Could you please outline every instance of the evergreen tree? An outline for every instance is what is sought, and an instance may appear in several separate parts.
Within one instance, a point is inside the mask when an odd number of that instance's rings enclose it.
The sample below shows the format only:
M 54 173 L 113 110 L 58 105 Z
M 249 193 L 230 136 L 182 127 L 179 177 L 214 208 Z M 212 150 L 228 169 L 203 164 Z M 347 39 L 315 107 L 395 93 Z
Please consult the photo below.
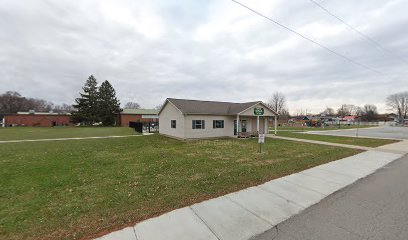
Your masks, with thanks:
M 98 105 L 99 113 L 98 115 L 104 126 L 110 126 L 115 125 L 118 123 L 118 119 L 120 111 L 121 111 L 120 107 L 120 103 L 118 99 L 116 98 L 116 94 L 114 89 L 112 85 L 106 80 L 101 84 L 99 88 L 98 101 L 99 99 Z
M 87 80 L 83 88 L 83 93 L 80 93 L 80 97 L 75 99 L 76 104 L 72 105 L 77 110 L 72 112 L 72 121 L 76 123 L 83 123 L 87 125 L 92 125 L 92 124 L 100 121 L 98 115 L 98 92 L 97 81 L 93 75 L 90 75 Z

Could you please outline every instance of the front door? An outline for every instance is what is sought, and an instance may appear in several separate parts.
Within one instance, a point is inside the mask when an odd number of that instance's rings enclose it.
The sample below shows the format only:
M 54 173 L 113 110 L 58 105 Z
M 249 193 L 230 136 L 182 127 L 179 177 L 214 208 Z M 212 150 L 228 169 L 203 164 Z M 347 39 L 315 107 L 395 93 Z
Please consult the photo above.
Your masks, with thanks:
M 241 123 L 241 132 L 246 132 L 247 130 L 247 120 L 242 120 Z

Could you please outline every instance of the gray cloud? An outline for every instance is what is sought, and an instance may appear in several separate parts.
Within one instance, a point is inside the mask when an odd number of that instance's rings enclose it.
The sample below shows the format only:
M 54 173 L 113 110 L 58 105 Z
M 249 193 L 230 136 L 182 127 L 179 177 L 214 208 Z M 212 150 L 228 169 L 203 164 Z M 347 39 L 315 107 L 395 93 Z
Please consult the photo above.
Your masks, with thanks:
M 286 93 L 292 113 L 302 108 L 317 112 L 327 106 L 337 107 L 343 103 L 362 104 L 373 103 L 385 111 L 384 100 L 388 94 L 407 89 L 408 64 L 380 50 L 306 0 L 272 1 L 242 1 L 266 15 L 271 16 L 323 44 L 385 74 L 381 76 L 352 64 L 294 35 L 229 1 L 107 1 L 94 0 L 77 2 L 69 1 L 21 1 L 3 0 L 0 5 L 0 92 L 15 90 L 26 96 L 43 98 L 58 103 L 72 103 L 88 75 L 94 74 L 100 82 L 107 79 L 113 84 L 122 103 L 135 100 L 145 107 L 153 107 L 169 97 L 233 101 L 265 100 L 276 90 Z M 324 5 L 351 24 L 372 37 L 408 63 L 408 33 L 404 28 L 408 22 L 408 17 L 404 11 L 408 6 L 406 1 L 398 0 L 388 1 L 374 0 L 348 1 L 323 1 Z

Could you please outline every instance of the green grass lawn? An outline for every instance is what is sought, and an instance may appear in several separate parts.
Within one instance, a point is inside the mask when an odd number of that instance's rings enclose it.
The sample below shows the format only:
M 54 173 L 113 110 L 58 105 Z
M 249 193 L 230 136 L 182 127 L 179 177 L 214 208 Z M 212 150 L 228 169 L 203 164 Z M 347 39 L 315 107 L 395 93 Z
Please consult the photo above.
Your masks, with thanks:
M 290 131 L 323 131 L 334 130 L 351 129 L 356 128 L 358 127 L 354 125 L 341 125 L 340 128 L 336 125 L 337 126 L 332 125 L 334 126 L 324 127 L 326 128 L 316 127 L 307 127 L 289 126 L 280 126 L 276 129 L 279 131 L 279 130 Z M 357 128 L 364 128 L 377 127 L 375 126 L 365 125 L 361 125 Z M 274 128 L 272 127 L 269 128 L 270 131 L 274 131 Z
M 358 138 L 352 137 L 334 136 L 324 135 L 310 134 L 306 134 L 297 132 L 287 131 L 277 132 L 277 136 L 289 137 L 296 138 L 312 140 L 328 142 L 346 144 L 362 146 L 371 147 L 376 147 L 397 142 L 399 141 L 397 140 L 380 139 L 370 138 Z
M 67 138 L 78 137 L 92 137 L 101 136 L 124 135 L 129 135 L 136 134 L 134 129 L 126 127 L 17 127 L 1 128 L 0 126 L 0 141 L 7 140 L 39 139 Z
M 358 153 L 357 150 L 272 139 L 266 139 L 262 153 L 258 153 L 258 141 L 245 139 L 237 140 L 228 139 L 184 142 L 157 135 L 128 138 L 14 143 L 0 144 L 0 239 L 76 239 L 95 236 L 102 232 L 117 229 L 166 212 L 198 202 L 261 183 L 308 168 Z M 10 133 L 11 138 L 26 138 L 24 132 L 17 129 L 17 137 Z M 63 137 L 78 135 L 66 133 L 72 129 L 62 129 Z M 52 136 L 45 129 L 41 138 Z M 94 129 L 99 133 L 103 129 Z

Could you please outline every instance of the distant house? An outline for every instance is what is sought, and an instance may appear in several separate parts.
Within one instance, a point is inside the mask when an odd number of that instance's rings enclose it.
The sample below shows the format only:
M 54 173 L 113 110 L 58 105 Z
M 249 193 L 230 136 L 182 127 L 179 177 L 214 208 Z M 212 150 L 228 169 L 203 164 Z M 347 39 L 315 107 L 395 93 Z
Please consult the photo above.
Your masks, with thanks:
M 392 114 L 388 114 L 387 117 L 387 121 L 390 121 L 398 123 L 400 120 L 399 116 L 397 114 L 391 113 Z
M 350 122 L 354 122 L 357 118 L 356 116 L 344 116 L 342 119 L 342 121 Z
M 304 116 L 303 119 L 303 124 L 304 122 L 307 126 L 314 127 L 320 127 L 323 121 L 321 116 Z
M 301 119 L 304 121 L 310 121 L 312 118 L 312 116 L 305 116 Z
M 300 116 L 295 116 L 289 119 L 288 122 L 291 123 L 302 123 L 302 124 L 306 122 L 304 121 L 308 121 L 308 120 L 307 116 L 299 115 Z
M 325 123 L 331 123 L 338 122 L 339 120 L 339 118 L 335 116 L 320 116 L 321 121 Z
M 123 127 L 129 127 L 131 122 L 140 122 L 145 123 L 146 126 L 148 126 L 150 122 L 150 126 L 157 126 L 158 124 L 158 110 L 154 109 L 123 109 L 123 110 L 120 114 L 120 125 Z
M 15 114 L 5 114 L 3 122 L 3 126 L 7 127 L 14 126 L 46 127 L 61 126 L 71 126 L 75 125 L 70 121 L 70 113 L 64 113 L 42 112 L 37 112 L 31 111 L 29 112 L 19 112 Z
M 261 133 L 268 133 L 268 119 L 272 117 L 276 120 L 277 114 L 270 108 L 260 101 L 239 103 L 208 101 L 192 100 L 167 98 L 158 114 L 160 128 L 158 133 L 180 139 L 210 138 L 219 137 L 229 137 L 240 136 L 244 137 Z

